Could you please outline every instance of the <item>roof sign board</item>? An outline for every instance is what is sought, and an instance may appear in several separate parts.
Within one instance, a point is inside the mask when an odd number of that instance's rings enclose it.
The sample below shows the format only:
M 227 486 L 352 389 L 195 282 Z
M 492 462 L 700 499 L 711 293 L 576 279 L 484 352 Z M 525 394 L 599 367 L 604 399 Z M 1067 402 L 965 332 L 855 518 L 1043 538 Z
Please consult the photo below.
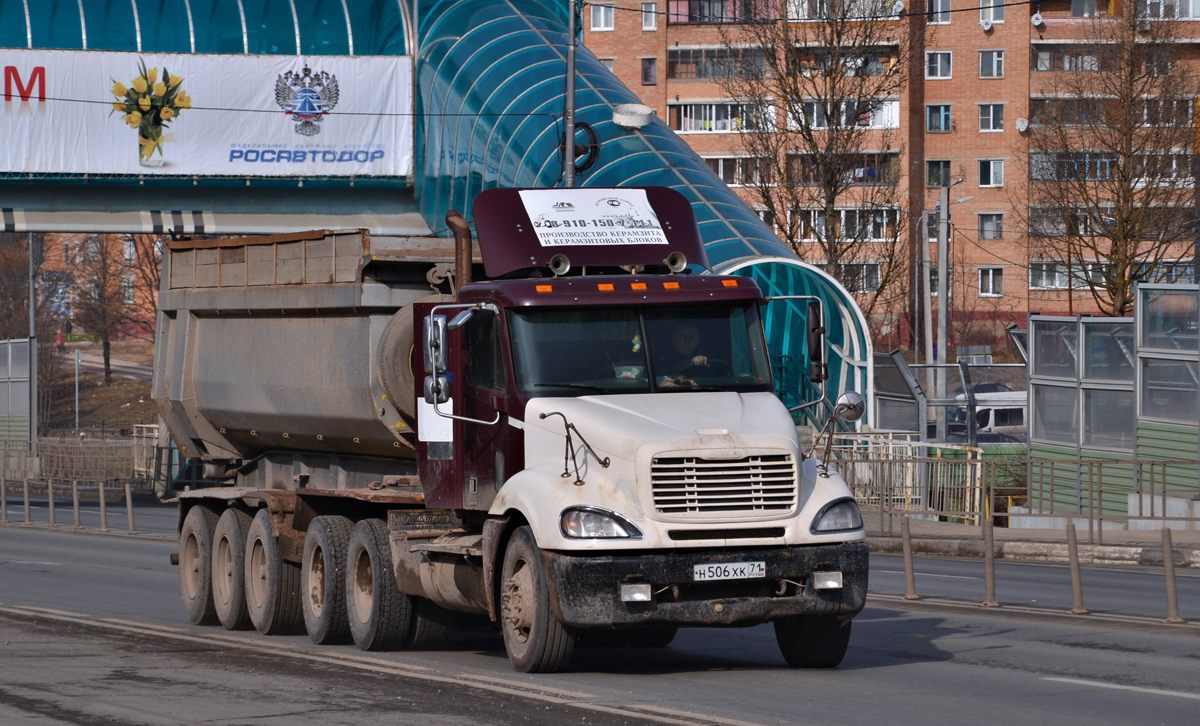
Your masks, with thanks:
M 690 203 L 680 193 L 664 187 L 624 188 L 492 189 L 481 192 L 473 203 L 473 217 L 487 275 L 495 278 L 520 269 L 547 266 L 555 255 L 566 255 L 572 266 L 629 266 L 662 265 L 671 252 L 682 252 L 689 263 L 708 269 L 709 265 Z

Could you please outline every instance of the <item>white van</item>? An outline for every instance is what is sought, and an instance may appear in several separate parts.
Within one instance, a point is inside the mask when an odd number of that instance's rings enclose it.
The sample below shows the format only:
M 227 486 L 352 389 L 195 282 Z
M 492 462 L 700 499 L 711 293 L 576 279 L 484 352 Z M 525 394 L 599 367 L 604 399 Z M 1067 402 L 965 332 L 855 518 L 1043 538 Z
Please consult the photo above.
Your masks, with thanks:
M 982 433 L 992 432 L 1016 436 L 1024 436 L 1028 429 L 1027 420 L 1028 394 L 1024 391 L 976 393 L 976 414 L 977 432 Z M 953 429 L 955 424 L 965 429 L 967 421 L 967 408 L 963 407 L 948 410 L 947 419 Z M 955 397 L 965 402 L 966 397 L 963 393 Z

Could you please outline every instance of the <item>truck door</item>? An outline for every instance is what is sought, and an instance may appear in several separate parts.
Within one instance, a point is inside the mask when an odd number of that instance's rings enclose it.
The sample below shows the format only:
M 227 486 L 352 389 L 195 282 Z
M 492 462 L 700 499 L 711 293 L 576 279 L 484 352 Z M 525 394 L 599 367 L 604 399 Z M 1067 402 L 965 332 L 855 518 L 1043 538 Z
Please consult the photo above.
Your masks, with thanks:
M 520 432 L 509 423 L 507 393 L 511 386 L 506 379 L 500 317 L 488 311 L 480 311 L 473 315 L 464 327 L 462 334 L 465 375 L 462 384 L 463 416 L 476 421 L 455 421 L 457 441 L 462 442 L 458 454 L 464 508 L 486 510 L 507 476 L 523 466 Z M 496 424 L 476 423 L 495 420 L 498 413 L 499 420 Z

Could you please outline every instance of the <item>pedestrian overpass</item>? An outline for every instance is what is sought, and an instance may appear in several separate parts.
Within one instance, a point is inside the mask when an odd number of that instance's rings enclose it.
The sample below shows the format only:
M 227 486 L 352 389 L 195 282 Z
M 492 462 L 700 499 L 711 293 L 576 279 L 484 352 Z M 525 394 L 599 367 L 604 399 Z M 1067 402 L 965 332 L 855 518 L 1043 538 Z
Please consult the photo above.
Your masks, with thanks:
M 468 214 L 478 191 L 495 186 L 545 187 L 561 185 L 565 60 L 569 41 L 567 0 L 0 0 L 0 51 L 5 76 L 0 194 L 4 232 L 61 232 L 243 235 L 327 228 L 367 228 L 374 237 L 449 237 L 444 215 L 451 208 Z M 825 272 L 804 263 L 661 120 L 634 129 L 614 123 L 614 107 L 639 100 L 582 45 L 577 62 L 577 119 L 595 134 L 595 152 L 575 182 L 580 186 L 669 186 L 691 201 L 715 271 L 754 277 L 768 294 L 817 297 L 826 311 L 830 395 L 853 388 L 872 400 L 872 349 L 866 320 L 850 295 Z M 769 340 L 787 404 L 816 396 L 805 374 L 805 300 L 773 302 L 766 313 Z

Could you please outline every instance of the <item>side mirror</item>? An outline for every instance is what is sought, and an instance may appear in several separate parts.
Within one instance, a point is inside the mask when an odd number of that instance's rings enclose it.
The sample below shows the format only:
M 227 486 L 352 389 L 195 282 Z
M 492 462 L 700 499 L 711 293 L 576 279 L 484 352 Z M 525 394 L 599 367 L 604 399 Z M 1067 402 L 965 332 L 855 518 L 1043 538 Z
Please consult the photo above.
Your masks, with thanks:
M 810 363 L 809 368 L 809 379 L 814 383 L 821 383 L 827 379 L 827 369 L 824 360 L 825 329 L 821 303 L 815 300 L 810 300 L 806 307 L 806 340 Z
M 448 369 L 448 360 L 446 348 L 446 336 L 447 324 L 446 317 L 441 315 L 431 315 L 425 318 L 424 341 L 424 365 L 426 372 L 434 376 L 439 376 Z
M 426 402 L 432 405 L 447 403 L 449 399 L 449 390 L 448 379 L 444 376 L 427 375 L 424 380 L 424 398 Z
M 866 411 L 866 403 L 864 398 L 858 393 L 854 391 L 847 391 L 838 397 L 833 413 L 835 417 L 844 422 L 852 422 L 857 421 L 862 418 Z

